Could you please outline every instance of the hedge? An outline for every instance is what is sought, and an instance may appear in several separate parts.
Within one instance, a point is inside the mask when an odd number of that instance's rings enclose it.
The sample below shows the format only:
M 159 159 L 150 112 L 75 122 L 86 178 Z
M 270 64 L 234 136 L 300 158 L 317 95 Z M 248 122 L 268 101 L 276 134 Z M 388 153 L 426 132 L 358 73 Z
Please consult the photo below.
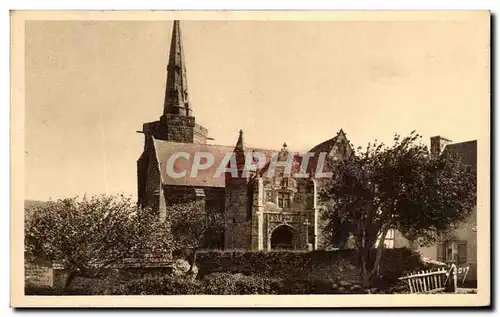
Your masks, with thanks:
M 118 288 L 111 291 L 111 294 L 118 295 L 192 295 L 196 294 L 215 295 L 231 295 L 272 294 L 276 295 L 281 294 L 358 294 L 368 293 L 360 285 L 340 282 L 335 282 L 316 280 L 288 279 L 270 278 L 254 276 L 246 276 L 241 274 L 215 273 L 206 276 L 201 280 L 192 280 L 169 277 L 165 277 L 158 279 L 140 279 L 131 281 Z
M 203 284 L 199 281 L 180 278 L 175 278 L 170 276 L 166 276 L 161 278 L 149 278 L 135 279 L 127 282 L 119 286 L 109 290 L 109 294 L 114 295 L 184 295 L 203 294 Z
M 204 276 L 213 273 L 241 273 L 245 275 L 255 275 L 267 277 L 276 277 L 283 278 L 294 277 L 313 278 L 312 273 L 323 273 L 323 275 L 337 275 L 347 270 L 351 270 L 356 262 L 356 253 L 351 250 L 344 250 L 340 251 L 323 251 L 301 252 L 279 251 L 263 252 L 227 251 L 207 251 L 199 252 L 197 259 L 197 264 L 200 276 Z
M 213 273 L 241 273 L 245 275 L 254 275 L 267 277 L 319 279 L 328 279 L 329 277 L 348 276 L 358 275 L 358 256 L 356 250 L 339 250 L 333 251 L 289 252 L 284 251 L 266 252 L 222 251 L 207 251 L 199 252 L 197 262 L 200 277 Z M 389 277 L 399 277 L 409 272 L 426 268 L 418 253 L 406 248 L 384 249 L 380 265 L 380 274 Z M 374 260 L 376 251 L 374 249 L 370 257 Z
M 27 287 L 26 291 L 26 295 L 194 295 L 198 294 L 213 295 L 233 295 L 270 294 L 278 295 L 281 294 L 345 294 L 368 293 L 358 284 L 352 284 L 341 281 L 330 281 L 314 280 L 270 278 L 255 276 L 247 276 L 240 274 L 216 273 L 206 276 L 200 280 L 192 280 L 170 276 L 166 276 L 159 278 L 144 278 L 131 280 L 120 285 L 103 290 L 99 292 L 90 289 L 87 291 L 81 289 L 77 291 L 73 290 L 66 292 L 50 288 L 39 288 Z
M 73 290 L 65 295 L 105 295 L 112 294 L 143 295 L 228 294 L 332 294 L 363 293 L 367 291 L 359 287 L 359 271 L 357 262 L 358 258 L 356 250 L 340 250 L 342 251 L 280 252 L 208 251 L 199 253 L 197 264 L 199 269 L 198 280 L 191 280 L 184 277 L 162 276 L 121 281 L 114 286 L 96 285 L 102 283 L 93 283 L 86 289 Z M 406 248 L 384 250 L 378 277 L 372 281 L 371 287 L 383 292 L 403 292 L 406 285 L 399 283 L 398 278 L 408 273 L 428 268 L 422 262 L 418 253 Z M 59 295 L 58 291 L 50 289 L 40 289 L 27 287 L 26 295 Z M 370 256 L 374 258 L 375 252 Z

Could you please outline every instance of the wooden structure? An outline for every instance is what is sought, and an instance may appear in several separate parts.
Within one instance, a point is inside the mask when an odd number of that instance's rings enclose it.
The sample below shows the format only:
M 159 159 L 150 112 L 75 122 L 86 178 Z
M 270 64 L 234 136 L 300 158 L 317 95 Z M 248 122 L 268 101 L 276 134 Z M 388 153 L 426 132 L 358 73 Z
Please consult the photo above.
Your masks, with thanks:
M 437 270 L 431 271 L 432 270 L 423 271 L 408 275 L 404 277 L 398 278 L 401 280 L 407 280 L 409 287 L 411 293 L 432 293 L 443 292 L 450 288 L 448 285 L 452 282 L 451 288 L 453 292 L 456 292 L 457 286 L 457 269 L 455 264 L 452 264 L 448 267 L 444 267 Z

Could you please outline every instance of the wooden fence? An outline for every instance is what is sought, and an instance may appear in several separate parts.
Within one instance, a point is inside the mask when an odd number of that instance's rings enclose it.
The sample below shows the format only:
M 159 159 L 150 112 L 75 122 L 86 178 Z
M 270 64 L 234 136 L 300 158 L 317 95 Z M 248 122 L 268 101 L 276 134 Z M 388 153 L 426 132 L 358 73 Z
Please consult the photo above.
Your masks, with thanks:
M 452 289 L 454 293 L 457 288 L 457 269 L 455 263 L 450 266 L 439 269 L 432 271 L 431 270 L 423 271 L 408 275 L 404 277 L 398 278 L 401 280 L 407 280 L 411 293 L 433 293 L 445 291 L 449 282 L 451 282 L 450 277 L 451 277 L 453 282 Z

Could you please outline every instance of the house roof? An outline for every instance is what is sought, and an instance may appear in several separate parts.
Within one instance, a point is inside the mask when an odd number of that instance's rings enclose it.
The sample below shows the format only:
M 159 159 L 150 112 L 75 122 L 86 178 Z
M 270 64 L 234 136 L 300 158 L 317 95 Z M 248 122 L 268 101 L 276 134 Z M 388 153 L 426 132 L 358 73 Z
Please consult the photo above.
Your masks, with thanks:
M 457 155 L 461 158 L 463 163 L 467 165 L 471 166 L 475 168 L 477 167 L 477 143 L 476 139 L 471 141 L 449 144 L 443 149 L 443 154 L 448 153 L 452 153 Z

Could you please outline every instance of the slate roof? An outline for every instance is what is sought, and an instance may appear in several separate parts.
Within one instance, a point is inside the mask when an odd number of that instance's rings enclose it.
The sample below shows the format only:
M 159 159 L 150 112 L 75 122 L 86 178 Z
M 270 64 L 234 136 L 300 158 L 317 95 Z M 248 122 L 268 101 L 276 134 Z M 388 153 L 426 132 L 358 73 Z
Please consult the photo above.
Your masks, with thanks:
M 174 186 L 211 187 L 225 188 L 225 174 L 217 175 L 217 168 L 225 155 L 234 152 L 235 146 L 186 143 L 180 143 L 153 139 L 154 148 L 159 166 L 160 170 L 162 184 Z M 314 173 L 320 152 L 324 152 L 329 153 L 336 144 L 339 138 L 346 138 L 344 133 L 341 129 L 335 137 L 325 141 L 312 148 L 309 152 L 314 152 L 315 156 L 310 158 L 307 170 Z M 194 152 L 210 152 L 214 157 L 214 165 L 205 170 L 199 170 L 197 176 L 192 177 L 191 172 Z M 190 159 L 179 158 L 175 160 L 174 167 L 174 171 L 179 172 L 186 171 L 186 175 L 178 178 L 174 178 L 167 174 L 166 169 L 167 159 L 176 152 L 185 152 L 190 153 Z M 248 147 L 244 145 L 245 153 L 248 153 L 252 151 L 264 153 L 266 157 L 267 162 L 264 167 L 260 169 L 258 173 L 262 176 L 268 169 L 272 152 L 279 153 L 283 150 L 276 150 Z M 292 175 L 300 171 L 300 167 L 302 160 L 302 156 L 298 153 L 294 152 L 294 161 L 292 171 Z M 279 175 L 284 167 L 277 167 L 275 175 Z M 285 159 L 279 159 L 280 162 Z
M 165 141 L 154 139 L 154 147 L 158 163 L 160 168 L 161 180 L 164 185 L 203 187 L 225 187 L 225 174 L 223 173 L 218 177 L 213 177 L 216 173 L 217 168 L 225 155 L 234 151 L 234 146 L 203 144 L 180 143 Z M 191 177 L 192 157 L 195 152 L 210 152 L 214 157 L 214 165 L 206 170 L 199 170 L 197 177 Z M 166 174 L 166 165 L 168 158 L 175 152 L 186 152 L 191 154 L 191 160 L 180 158 L 175 161 L 174 170 L 177 172 L 187 171 L 186 177 L 174 178 Z M 248 152 L 253 151 L 264 153 L 268 159 L 273 151 L 279 151 L 273 150 L 247 147 L 244 151 Z

